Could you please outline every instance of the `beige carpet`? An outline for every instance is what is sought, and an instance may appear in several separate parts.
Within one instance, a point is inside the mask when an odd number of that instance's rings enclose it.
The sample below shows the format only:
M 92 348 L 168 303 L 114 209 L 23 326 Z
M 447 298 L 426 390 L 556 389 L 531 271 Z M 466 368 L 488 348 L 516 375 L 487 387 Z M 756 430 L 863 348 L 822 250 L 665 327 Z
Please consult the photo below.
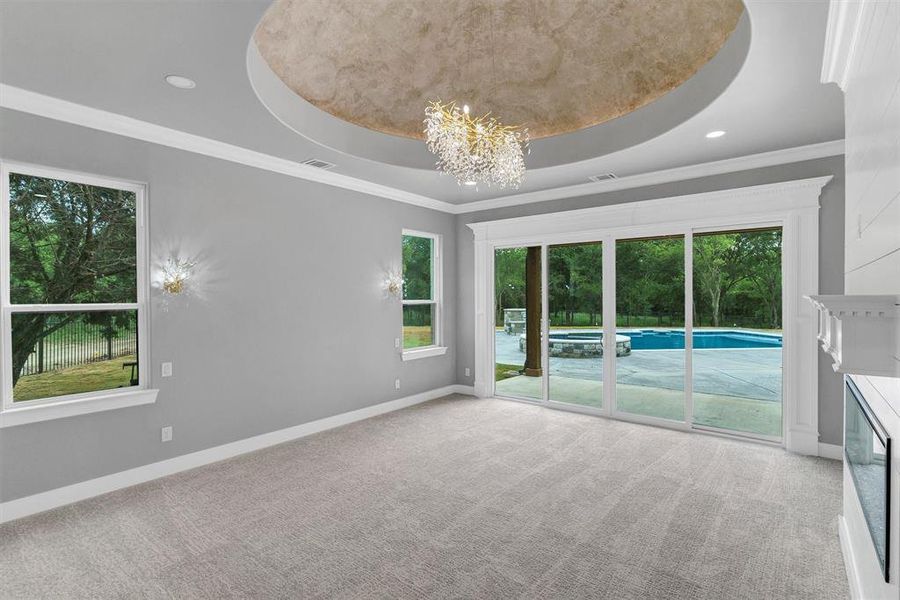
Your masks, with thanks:
M 607 420 L 504 401 L 450 397 L 0 526 L 0 597 L 7 598 L 605 598 L 728 599 L 755 598 L 846 598 L 848 594 L 836 531 L 842 473 L 838 462 L 790 455 L 776 448 Z

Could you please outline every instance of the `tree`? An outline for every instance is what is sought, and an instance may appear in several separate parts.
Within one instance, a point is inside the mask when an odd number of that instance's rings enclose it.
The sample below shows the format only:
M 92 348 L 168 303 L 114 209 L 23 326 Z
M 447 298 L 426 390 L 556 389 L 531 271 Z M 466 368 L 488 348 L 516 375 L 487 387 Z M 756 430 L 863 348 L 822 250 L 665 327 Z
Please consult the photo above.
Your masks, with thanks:
M 765 307 L 767 326 L 770 328 L 781 329 L 781 311 L 782 303 L 781 295 L 782 279 L 781 268 L 782 246 L 782 233 L 779 229 L 763 231 L 745 235 L 743 241 L 746 245 L 750 264 L 749 279 L 756 292 L 756 297 Z
M 427 237 L 404 235 L 402 239 L 403 299 L 430 299 L 432 291 L 432 239 Z
M 713 326 L 718 327 L 721 323 L 723 300 L 734 286 L 747 277 L 748 261 L 748 248 L 739 242 L 742 234 L 729 234 L 696 235 L 693 239 L 693 249 L 695 293 L 699 292 L 708 299 Z
M 60 304 L 134 302 L 136 297 L 136 199 L 132 192 L 24 175 L 12 174 L 10 178 L 10 297 L 13 304 Z M 90 322 L 109 322 L 107 329 L 130 318 L 130 313 L 119 314 L 82 312 L 56 313 L 14 313 L 12 333 L 13 386 L 17 382 L 28 357 L 40 339 L 78 319 Z
M 703 309 L 708 309 L 714 326 L 720 325 L 726 307 L 730 310 L 736 310 L 743 317 L 749 317 L 759 326 L 770 328 L 781 328 L 781 229 L 698 235 L 694 237 L 694 275 L 696 312 L 699 316 Z
M 659 321 L 663 315 L 669 315 L 671 324 L 677 319 L 683 321 L 684 305 L 684 241 L 682 237 L 626 240 L 616 244 L 616 313 L 625 315 L 623 326 L 631 326 L 631 316 L 655 315 Z
M 495 324 L 503 324 L 503 308 L 525 308 L 525 262 L 526 248 L 502 248 L 495 251 L 495 305 L 496 309 Z

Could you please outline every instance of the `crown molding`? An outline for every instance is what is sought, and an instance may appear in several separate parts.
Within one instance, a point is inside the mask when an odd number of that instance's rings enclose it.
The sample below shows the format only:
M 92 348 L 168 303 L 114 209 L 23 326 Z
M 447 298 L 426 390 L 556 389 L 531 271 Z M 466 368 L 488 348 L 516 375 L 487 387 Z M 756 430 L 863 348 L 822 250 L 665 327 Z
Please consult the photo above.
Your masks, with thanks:
M 830 0 L 821 74 L 821 81 L 825 83 L 834 82 L 845 92 L 857 43 L 862 14 L 866 4 L 866 0 L 857 0 L 852 2 L 847 0 Z
M 0 107 L 27 113 L 68 123 L 216 158 L 298 178 L 444 212 L 453 212 L 455 206 L 450 203 L 330 171 L 326 171 L 286 159 L 118 114 L 67 101 L 5 84 L 0 84 Z
M 838 140 L 627 176 L 617 179 L 566 186 L 460 204 L 456 204 L 330 171 L 325 171 L 286 159 L 171 128 L 0 83 L 0 107 L 199 154 L 310 181 L 316 182 L 451 214 L 463 214 L 518 205 L 604 193 L 623 189 L 634 188 L 839 155 L 844 154 L 844 140 Z
M 563 235 L 577 236 L 584 232 L 590 240 L 600 239 L 609 229 L 665 225 L 672 227 L 703 227 L 706 221 L 719 222 L 737 219 L 741 222 L 771 221 L 790 211 L 818 210 L 821 190 L 833 179 L 832 175 L 668 197 L 565 211 L 469 223 L 467 227 L 473 231 L 475 242 L 484 240 L 511 245 L 525 245 L 518 243 L 524 239 L 544 239 L 548 236 Z M 569 243 L 577 240 L 559 238 L 549 243 Z
M 461 214 L 525 204 L 604 193 L 625 189 L 642 187 L 778 165 L 804 161 L 844 154 L 844 139 L 790 148 L 710 162 L 639 174 L 614 179 L 536 191 L 473 202 L 456 206 L 456 213 Z

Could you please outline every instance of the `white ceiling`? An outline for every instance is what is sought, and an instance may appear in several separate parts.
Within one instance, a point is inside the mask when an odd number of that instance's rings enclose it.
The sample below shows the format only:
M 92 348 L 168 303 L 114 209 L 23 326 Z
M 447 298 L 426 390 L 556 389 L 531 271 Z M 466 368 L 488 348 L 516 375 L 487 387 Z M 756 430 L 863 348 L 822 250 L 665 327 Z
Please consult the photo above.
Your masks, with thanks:
M 834 140 L 843 138 L 843 101 L 838 87 L 819 83 L 828 2 L 782 2 L 746 0 L 750 39 L 746 59 L 723 81 L 712 76 L 715 60 L 684 86 L 635 113 L 589 130 L 579 138 L 553 137 L 543 151 L 552 156 L 571 150 L 573 162 L 529 170 L 525 184 L 519 191 L 461 188 L 452 179 L 427 169 L 391 165 L 327 148 L 287 128 L 264 107 L 254 92 L 247 74 L 247 52 L 252 33 L 270 1 L 248 0 L 241 2 L 0 2 L 0 79 L 2 83 L 195 134 L 297 162 L 313 157 L 336 163 L 338 173 L 456 204 L 586 183 L 588 176 L 612 171 L 621 177 Z M 167 86 L 163 77 L 174 72 L 198 81 L 195 90 L 185 91 Z M 696 115 L 671 118 L 679 107 L 696 106 Z M 727 130 L 727 136 L 708 141 L 703 134 L 714 129 Z M 553 164 L 547 156 L 528 158 L 535 164 Z M 586 151 L 595 158 L 579 160 Z M 691 106 L 689 98 L 703 99 Z

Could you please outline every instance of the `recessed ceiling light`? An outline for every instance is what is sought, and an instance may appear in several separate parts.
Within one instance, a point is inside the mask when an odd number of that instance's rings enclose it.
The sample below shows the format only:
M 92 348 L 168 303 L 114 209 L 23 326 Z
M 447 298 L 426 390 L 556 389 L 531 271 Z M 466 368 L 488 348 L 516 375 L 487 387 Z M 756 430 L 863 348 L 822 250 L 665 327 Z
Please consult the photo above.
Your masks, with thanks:
M 477 181 L 466 181 L 465 180 L 464 185 L 469 186 L 473 186 L 477 185 Z
M 193 89 L 196 85 L 195 81 L 183 76 L 172 74 L 165 76 L 165 81 L 172 86 L 181 89 Z
M 715 130 L 707 133 L 705 137 L 710 139 L 717 138 L 724 136 L 726 132 L 722 130 Z

